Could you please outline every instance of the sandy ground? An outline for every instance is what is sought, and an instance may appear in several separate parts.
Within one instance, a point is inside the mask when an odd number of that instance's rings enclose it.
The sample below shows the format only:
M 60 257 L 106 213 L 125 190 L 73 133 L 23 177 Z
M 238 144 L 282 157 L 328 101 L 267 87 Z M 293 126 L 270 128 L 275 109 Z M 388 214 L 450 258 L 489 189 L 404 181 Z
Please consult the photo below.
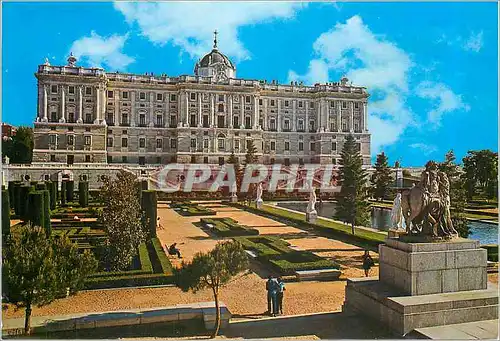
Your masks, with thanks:
M 33 316 L 62 315 L 86 312 L 100 312 L 124 309 L 134 309 L 167 306 L 213 300 L 211 292 L 206 290 L 195 293 L 185 293 L 175 287 L 159 288 L 96 290 L 81 292 L 74 296 L 56 301 L 47 306 L 33 309 Z M 361 266 L 361 256 L 364 251 L 355 246 L 315 235 L 290 226 L 234 208 L 211 204 L 205 204 L 217 211 L 217 217 L 231 217 L 241 223 L 258 229 L 263 234 L 279 235 L 297 248 L 311 251 L 323 257 L 330 257 L 341 265 L 343 272 L 342 278 L 349 277 L 360 277 L 364 275 Z M 307 282 L 287 283 L 284 304 L 284 315 L 292 315 L 339 310 L 344 300 L 345 280 L 330 282 Z M 237 278 L 221 290 L 221 300 L 225 303 L 236 318 L 259 318 L 268 309 L 265 288 L 265 281 L 269 273 L 256 262 L 252 262 L 251 272 Z M 163 229 L 158 230 L 158 236 L 163 245 L 178 242 L 184 260 L 190 260 L 197 251 L 209 251 L 217 243 L 217 239 L 207 234 L 199 227 L 193 224 L 199 222 L 200 217 L 183 217 L 163 204 L 159 204 L 158 213 Z M 24 310 L 17 310 L 11 307 L 4 307 L 2 318 L 23 317 Z M 177 267 L 182 260 L 170 256 L 171 263 Z M 489 280 L 498 283 L 498 274 L 489 274 Z M 378 275 L 378 267 L 373 267 L 370 276 Z M 377 254 L 372 253 L 372 257 L 377 258 Z

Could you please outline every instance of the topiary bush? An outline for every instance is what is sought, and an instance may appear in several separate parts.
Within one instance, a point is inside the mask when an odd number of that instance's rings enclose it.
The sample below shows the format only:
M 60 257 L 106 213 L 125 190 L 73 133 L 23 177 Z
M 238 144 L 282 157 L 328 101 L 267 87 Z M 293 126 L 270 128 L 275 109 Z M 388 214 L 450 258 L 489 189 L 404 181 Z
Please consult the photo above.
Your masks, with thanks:
M 19 209 L 19 215 L 20 219 L 25 220 L 29 220 L 28 213 L 28 197 L 29 193 L 36 191 L 34 186 L 21 186 L 20 190 Z
M 48 190 L 45 190 L 41 191 L 43 194 L 43 216 L 44 220 L 43 227 L 45 229 L 47 236 L 51 236 L 51 231 L 52 233 L 50 218 L 51 220 L 50 207 L 50 194 Z
M 89 189 L 89 183 L 87 182 L 79 182 L 79 186 L 78 184 L 79 190 L 79 203 L 81 207 L 86 207 L 88 206 L 89 194 L 88 187 Z
M 50 202 L 50 210 L 54 210 L 56 209 L 57 197 L 57 182 L 47 182 L 47 189 L 49 190 Z
M 8 184 L 8 190 L 9 198 L 10 208 L 14 209 L 14 193 L 15 181 L 9 181 Z
M 61 184 L 61 191 L 60 193 L 61 205 L 65 206 L 64 205 L 66 204 L 67 194 L 67 182 L 65 181 L 64 180 Z
M 148 231 L 150 238 L 156 237 L 156 232 L 157 210 L 157 198 L 156 191 L 152 190 L 142 190 L 142 208 L 144 216 L 144 227 L 145 231 Z
M 67 202 L 72 202 L 74 199 L 74 181 L 69 181 L 67 182 L 66 191 L 66 198 Z
M 3 240 L 6 240 L 7 238 L 10 234 L 10 204 L 9 191 L 7 190 L 2 190 L 2 232 Z
M 46 186 L 47 185 L 43 182 L 39 182 L 35 185 L 35 189 L 38 191 L 42 191 L 47 189 Z
M 27 213 L 27 218 L 32 224 L 32 226 L 39 226 L 44 227 L 44 213 L 43 192 L 39 191 L 35 191 L 28 194 L 27 207 L 29 208 Z
M 14 184 L 14 190 L 13 188 L 14 196 L 14 201 L 13 206 L 15 213 L 19 218 L 20 214 L 20 199 L 21 193 L 20 195 L 21 189 L 21 183 L 17 182 L 15 183 Z

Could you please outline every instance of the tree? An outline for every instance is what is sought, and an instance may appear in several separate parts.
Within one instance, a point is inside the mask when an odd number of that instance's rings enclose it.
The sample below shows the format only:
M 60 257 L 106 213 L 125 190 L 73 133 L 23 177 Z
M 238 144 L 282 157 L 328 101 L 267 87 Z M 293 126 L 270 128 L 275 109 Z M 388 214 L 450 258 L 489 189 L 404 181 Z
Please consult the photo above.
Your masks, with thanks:
M 78 185 L 79 193 L 79 203 L 81 207 L 87 207 L 88 205 L 88 197 L 89 193 L 88 190 L 89 186 L 88 182 L 86 182 L 80 181 Z
M 463 165 L 465 185 L 468 199 L 471 200 L 476 193 L 477 187 L 479 187 L 484 195 L 490 199 L 497 195 L 498 181 L 498 154 L 488 150 L 481 150 L 479 151 L 468 151 L 467 155 L 463 158 Z
M 228 242 L 219 242 L 214 249 L 207 253 L 197 253 L 191 262 L 187 263 L 183 261 L 179 269 L 174 269 L 174 274 L 177 286 L 186 292 L 190 290 L 196 292 L 201 289 L 210 288 L 214 297 L 216 312 L 216 320 L 213 333 L 211 338 L 217 337 L 220 326 L 219 289 L 230 282 L 231 278 L 248 268 L 248 258 L 243 248 L 239 242 L 230 241 Z
M 390 186 L 393 181 L 388 163 L 388 157 L 383 153 L 378 154 L 375 166 L 375 171 L 373 175 L 374 191 L 374 198 L 383 200 L 388 198 L 391 191 Z
M 151 238 L 156 237 L 157 215 L 157 194 L 155 190 L 142 190 L 142 207 L 144 223 L 144 232 Z
M 103 224 L 108 234 L 108 238 L 104 245 L 105 251 L 105 257 L 104 261 L 108 267 L 114 270 L 120 270 L 127 269 L 137 251 L 139 244 L 145 240 L 145 234 L 143 230 L 141 220 L 142 216 L 141 203 L 137 194 L 137 179 L 135 175 L 120 169 L 115 180 L 110 177 L 105 178 L 100 194 L 104 207 L 99 217 L 99 221 Z
M 20 126 L 17 130 L 15 135 L 5 140 L 2 139 L 2 157 L 7 156 L 9 157 L 11 163 L 16 164 L 20 164 L 31 163 L 32 159 L 33 150 L 34 144 L 33 131 L 31 127 Z
M 257 149 L 254 144 L 252 140 L 248 140 L 247 142 L 246 155 L 245 153 L 244 166 L 242 172 L 244 172 L 244 170 L 248 165 L 257 163 L 258 162 L 258 158 L 255 154 L 257 153 Z M 247 197 L 252 195 L 251 194 L 255 191 L 256 185 L 257 184 L 250 184 L 248 189 L 247 196 Z M 241 177 L 243 177 L 242 174 Z
M 233 165 L 235 173 L 237 190 L 238 188 L 240 190 L 243 179 L 244 172 L 242 167 L 241 166 L 237 157 L 235 155 L 233 150 L 228 159 L 227 163 Z
M 455 162 L 456 158 L 452 149 L 446 153 L 444 162 L 438 164 L 438 168 L 447 175 L 450 183 L 450 195 L 451 217 L 454 228 L 459 233 L 460 237 L 467 238 L 470 233 L 468 222 L 465 216 L 466 196 L 466 192 L 464 180 L 460 175 L 459 168 Z
M 366 172 L 362 167 L 362 158 L 358 150 L 352 135 L 347 135 L 341 154 L 340 165 L 338 177 L 338 182 L 341 187 L 340 196 L 337 205 L 336 215 L 337 219 L 351 223 L 353 235 L 355 225 L 368 225 L 369 221 L 369 204 L 367 199 L 366 176 Z
M 85 277 L 95 270 L 96 262 L 90 254 L 79 255 L 76 246 L 67 239 L 63 241 L 54 241 L 46 236 L 45 231 L 40 227 L 27 224 L 21 227 L 19 232 L 12 235 L 11 242 L 3 249 L 2 280 L 3 292 L 7 302 L 14 304 L 18 307 L 25 307 L 25 333 L 29 334 L 30 330 L 32 307 L 47 305 L 57 298 L 65 295 L 68 287 L 73 287 L 73 294 L 80 288 Z

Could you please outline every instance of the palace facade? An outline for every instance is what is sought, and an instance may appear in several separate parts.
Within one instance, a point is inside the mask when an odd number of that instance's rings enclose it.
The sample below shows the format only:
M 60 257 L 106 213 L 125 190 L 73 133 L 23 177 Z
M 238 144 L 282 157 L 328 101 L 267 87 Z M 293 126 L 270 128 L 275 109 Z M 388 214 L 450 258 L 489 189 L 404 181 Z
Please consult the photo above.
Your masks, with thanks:
M 367 99 L 369 95 L 365 88 L 354 86 L 344 77 L 338 82 L 307 86 L 293 82 L 289 85 L 263 81 L 236 78 L 236 68 L 229 58 L 219 51 L 215 39 L 213 50 L 196 63 L 193 75 L 172 76 L 147 74 L 143 75 L 105 72 L 102 68 L 85 68 L 77 65 L 75 56 L 70 55 L 66 66 L 40 65 L 35 75 L 38 80 L 38 112 L 34 126 L 35 146 L 33 157 L 33 164 L 122 164 L 155 165 L 175 162 L 221 164 L 226 161 L 232 151 L 242 162 L 249 141 L 253 141 L 260 163 L 271 164 L 338 163 L 345 135 L 353 134 L 366 166 L 370 165 L 370 135 L 367 125 Z

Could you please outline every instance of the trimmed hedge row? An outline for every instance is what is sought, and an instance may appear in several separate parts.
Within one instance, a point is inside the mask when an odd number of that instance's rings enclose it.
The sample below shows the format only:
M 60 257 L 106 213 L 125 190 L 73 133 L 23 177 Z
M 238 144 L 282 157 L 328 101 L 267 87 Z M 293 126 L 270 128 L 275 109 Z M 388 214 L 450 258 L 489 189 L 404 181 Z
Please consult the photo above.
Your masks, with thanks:
M 492 244 L 488 244 L 490 245 L 482 245 L 481 248 L 483 248 L 487 250 L 487 260 L 493 262 L 498 262 L 498 245 Z
M 154 249 L 159 262 L 163 273 L 171 275 L 173 273 L 172 268 L 172 266 L 169 260 L 164 251 L 158 238 L 154 238 L 150 240 L 151 244 L 151 245 Z
M 339 269 L 339 265 L 330 260 L 322 258 L 309 251 L 299 251 L 289 248 L 288 243 L 275 237 L 267 236 L 253 236 L 249 237 L 236 237 L 235 240 L 240 242 L 244 248 L 256 252 L 259 261 L 269 264 L 277 271 L 283 275 L 293 275 L 295 271 L 306 270 L 334 268 Z
M 251 235 L 258 235 L 259 231 L 250 227 L 238 224 L 238 222 L 231 218 L 200 218 L 200 223 L 207 227 L 208 223 L 212 225 L 212 231 L 219 236 L 226 237 L 240 236 Z
M 216 212 L 210 209 L 201 206 L 197 204 L 187 203 L 174 203 L 170 204 L 170 206 L 174 211 L 183 216 L 197 216 L 216 215 Z

